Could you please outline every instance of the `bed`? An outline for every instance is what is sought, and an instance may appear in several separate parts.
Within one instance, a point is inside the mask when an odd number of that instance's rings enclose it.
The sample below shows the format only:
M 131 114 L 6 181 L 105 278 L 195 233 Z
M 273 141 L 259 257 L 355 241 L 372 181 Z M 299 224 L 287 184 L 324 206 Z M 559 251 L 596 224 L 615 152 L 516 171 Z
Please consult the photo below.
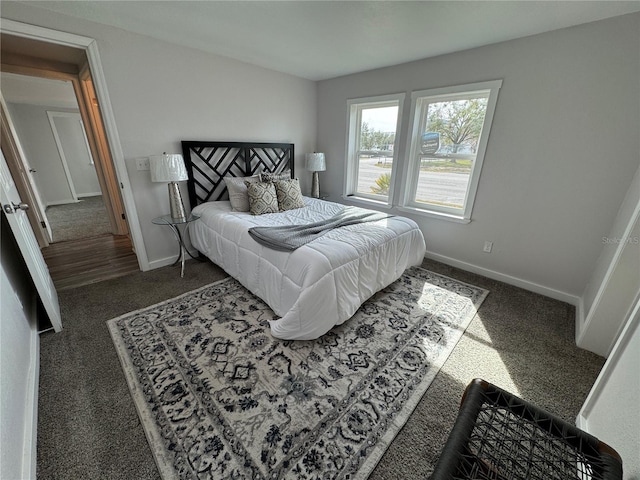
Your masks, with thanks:
M 189 175 L 188 188 L 192 211 L 201 217 L 189 225 L 191 241 L 197 250 L 223 269 L 254 294 L 264 300 L 279 318 L 270 321 L 271 334 L 280 339 L 305 340 L 318 338 L 335 326 L 347 321 L 370 296 L 399 278 L 405 269 L 422 263 L 425 252 L 424 238 L 416 223 L 407 218 L 395 216 L 354 224 L 330 231 L 319 238 L 292 251 L 277 250 L 258 243 L 249 233 L 250 228 L 257 227 L 307 224 L 332 217 L 344 210 L 345 205 L 312 198 L 303 197 L 304 207 L 277 213 L 254 215 L 249 212 L 234 210 L 228 197 L 224 177 L 251 177 L 261 173 L 284 174 L 294 178 L 294 144 L 182 141 L 183 154 Z

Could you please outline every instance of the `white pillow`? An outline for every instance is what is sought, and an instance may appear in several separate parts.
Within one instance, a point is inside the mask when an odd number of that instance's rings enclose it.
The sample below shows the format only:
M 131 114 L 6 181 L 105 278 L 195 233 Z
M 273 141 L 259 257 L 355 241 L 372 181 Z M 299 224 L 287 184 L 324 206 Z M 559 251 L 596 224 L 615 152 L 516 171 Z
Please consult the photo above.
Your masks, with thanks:
M 231 206 L 234 211 L 248 212 L 250 209 L 248 193 L 245 182 L 249 182 L 251 183 L 261 181 L 258 175 L 255 176 L 247 177 L 224 177 L 223 179 L 226 185 L 228 192 Z

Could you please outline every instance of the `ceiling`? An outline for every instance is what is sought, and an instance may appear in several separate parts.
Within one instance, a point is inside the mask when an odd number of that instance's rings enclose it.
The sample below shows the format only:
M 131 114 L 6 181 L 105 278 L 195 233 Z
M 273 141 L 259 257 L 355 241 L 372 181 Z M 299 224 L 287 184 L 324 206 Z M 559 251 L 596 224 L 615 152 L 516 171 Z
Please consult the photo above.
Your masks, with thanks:
M 0 79 L 2 90 L 2 95 L 7 103 L 11 103 L 37 105 L 51 107 L 68 108 L 77 109 L 78 105 L 74 90 L 70 81 L 58 80 L 27 76 L 4 72 L 0 72 Z
M 297 1 L 31 1 L 30 5 L 115 27 L 313 80 L 319 80 L 454 52 L 634 12 L 640 11 L 640 1 L 376 1 Z

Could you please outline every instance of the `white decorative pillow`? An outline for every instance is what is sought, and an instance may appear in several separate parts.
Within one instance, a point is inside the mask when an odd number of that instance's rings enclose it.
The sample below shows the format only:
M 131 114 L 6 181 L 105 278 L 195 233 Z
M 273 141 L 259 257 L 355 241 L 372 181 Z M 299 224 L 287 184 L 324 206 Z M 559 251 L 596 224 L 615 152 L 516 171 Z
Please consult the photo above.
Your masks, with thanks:
M 284 180 L 291 179 L 291 170 L 287 170 L 280 173 L 271 173 L 263 172 L 259 174 L 261 182 L 275 182 L 280 180 Z
M 280 211 L 290 210 L 305 207 L 304 199 L 303 198 L 300 187 L 299 181 L 296 177 L 295 179 L 280 180 L 273 183 L 276 190 L 277 199 Z
M 254 215 L 259 215 L 267 213 L 278 213 L 279 211 L 277 196 L 275 187 L 273 183 L 263 182 L 250 182 L 245 182 L 247 189 L 249 201 L 249 211 Z
M 227 188 L 232 209 L 235 211 L 247 212 L 250 210 L 249 199 L 245 182 L 258 182 L 260 177 L 256 176 L 246 177 L 223 177 Z

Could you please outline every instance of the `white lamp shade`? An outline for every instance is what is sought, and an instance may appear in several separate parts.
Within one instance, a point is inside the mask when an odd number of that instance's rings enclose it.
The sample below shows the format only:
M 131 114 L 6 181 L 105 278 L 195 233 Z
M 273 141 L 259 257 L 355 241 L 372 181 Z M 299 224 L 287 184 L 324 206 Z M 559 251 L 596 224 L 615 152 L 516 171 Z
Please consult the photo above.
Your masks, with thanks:
M 182 155 L 178 154 L 162 154 L 164 155 L 149 156 L 150 165 L 151 179 L 152 182 L 175 182 L 188 180 L 188 176 Z
M 305 155 L 306 161 L 306 166 L 307 170 L 312 172 L 319 171 L 325 171 L 326 167 L 325 154 L 323 153 L 309 153 Z

